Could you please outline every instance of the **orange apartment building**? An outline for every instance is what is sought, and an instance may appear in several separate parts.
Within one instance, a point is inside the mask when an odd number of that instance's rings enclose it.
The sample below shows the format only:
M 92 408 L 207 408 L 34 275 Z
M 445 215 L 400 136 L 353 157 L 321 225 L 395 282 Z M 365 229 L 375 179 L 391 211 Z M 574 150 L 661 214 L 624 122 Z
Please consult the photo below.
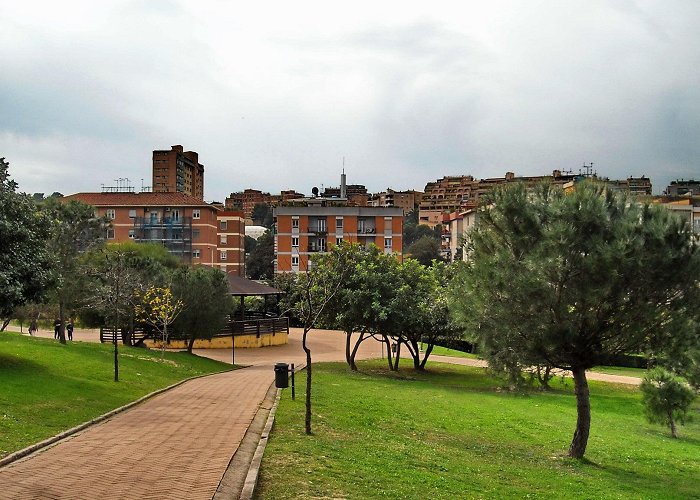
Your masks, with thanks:
M 184 151 L 182 145 L 173 145 L 170 150 L 153 150 L 152 187 L 152 192 L 173 193 L 182 193 L 203 200 L 204 196 L 204 166 L 198 162 L 198 153 L 191 151 Z
M 156 243 L 162 245 L 185 262 L 194 265 L 198 264 L 219 268 L 228 273 L 244 277 L 244 246 L 245 226 L 242 212 L 225 211 L 198 198 L 182 193 L 157 193 L 120 191 L 122 192 L 79 193 L 61 198 L 66 201 L 76 200 L 94 206 L 98 216 L 104 216 L 112 222 L 105 236 L 107 242 L 122 242 L 130 240 L 140 243 Z
M 296 272 L 304 272 L 308 270 L 310 256 L 325 251 L 332 246 L 346 241 L 367 245 L 374 244 L 388 253 L 402 256 L 403 212 L 401 208 L 347 206 L 342 202 L 338 206 L 334 206 L 337 201 L 319 198 L 306 200 L 306 206 L 282 206 L 274 208 L 275 224 L 275 273 Z

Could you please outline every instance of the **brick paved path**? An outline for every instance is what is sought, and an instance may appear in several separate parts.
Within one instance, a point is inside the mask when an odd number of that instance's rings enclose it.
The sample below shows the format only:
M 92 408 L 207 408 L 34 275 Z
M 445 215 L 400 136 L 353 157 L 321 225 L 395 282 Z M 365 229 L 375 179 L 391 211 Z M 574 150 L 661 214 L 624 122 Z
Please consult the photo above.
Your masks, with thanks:
M 292 332 L 289 345 L 255 349 L 237 349 L 235 363 L 253 365 L 248 368 L 192 380 L 66 439 L 53 446 L 0 469 L 0 499 L 46 498 L 51 499 L 211 499 L 226 469 L 274 378 L 273 365 L 278 361 L 301 363 L 304 358 L 298 330 Z M 315 361 L 344 359 L 344 336 L 340 333 L 316 331 L 309 336 Z M 198 353 L 231 362 L 231 350 L 199 350 Z M 369 341 L 360 354 L 363 358 L 380 356 L 379 344 Z

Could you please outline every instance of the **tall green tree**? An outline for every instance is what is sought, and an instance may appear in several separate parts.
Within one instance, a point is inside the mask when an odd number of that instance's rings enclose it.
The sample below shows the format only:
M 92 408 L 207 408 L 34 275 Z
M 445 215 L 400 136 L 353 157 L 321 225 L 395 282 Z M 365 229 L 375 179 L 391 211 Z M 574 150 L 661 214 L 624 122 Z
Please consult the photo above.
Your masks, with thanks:
M 425 266 L 430 266 L 434 260 L 441 261 L 442 259 L 440 252 L 440 240 L 429 236 L 423 236 L 415 241 L 406 249 L 406 253 L 412 258 L 416 260 Z
M 227 314 L 232 310 L 232 300 L 228 290 L 228 281 L 225 273 L 218 269 L 202 266 L 181 268 L 175 272 L 172 278 L 172 286 L 173 294 L 182 300 L 184 304 L 182 311 L 173 324 L 173 333 L 179 337 L 187 339 L 187 350 L 191 353 L 195 339 L 210 339 L 223 328 L 227 320 Z
M 638 204 L 598 186 L 582 183 L 570 194 L 545 184 L 529 192 L 523 184 L 517 184 L 495 191 L 479 212 L 480 221 L 471 233 L 468 248 L 471 259 L 458 278 L 459 285 L 454 287 L 454 305 L 475 340 L 481 341 L 486 358 L 497 357 L 508 351 L 524 365 L 544 364 L 573 372 L 577 405 L 577 422 L 568 455 L 580 459 L 585 453 L 590 430 L 591 411 L 586 371 L 599 363 L 603 355 L 637 352 L 667 327 L 668 318 L 683 311 L 679 305 L 688 301 L 688 290 L 696 287 L 700 272 L 697 247 L 693 245 L 688 225 L 662 207 Z
M 56 285 L 51 295 L 58 306 L 60 323 L 59 338 L 61 343 L 65 343 L 66 306 L 78 307 L 76 300 L 81 294 L 81 287 L 85 285 L 80 278 L 79 265 L 79 258 L 82 253 L 103 244 L 107 221 L 103 218 L 96 217 L 93 207 L 77 201 L 61 202 L 61 198 L 52 196 L 42 203 L 41 209 L 51 221 L 51 232 L 48 242 L 53 261 L 53 265 L 56 281 Z
M 45 215 L 39 211 L 33 199 L 28 195 L 17 192 L 18 184 L 9 177 L 9 164 L 4 157 L 0 159 L 0 316 L 2 323 L 0 331 L 4 330 L 15 308 L 24 304 L 42 300 L 53 282 L 52 260 L 47 247 L 47 242 L 50 236 L 50 222 Z
M 270 280 L 274 278 L 274 235 L 269 230 L 259 237 L 256 245 L 251 252 L 246 262 L 246 273 L 248 278 L 255 280 Z
M 269 228 L 271 228 L 273 220 L 273 216 L 271 207 L 265 203 L 256 203 L 253 209 L 251 217 L 255 225 L 263 226 Z
M 350 273 L 352 265 L 352 260 L 347 259 L 347 253 L 342 251 L 341 245 L 332 248 L 330 252 L 313 256 L 309 271 L 290 276 L 289 280 L 281 280 L 277 282 L 287 282 L 287 295 L 285 302 L 303 325 L 302 347 L 306 355 L 306 361 L 305 434 L 311 434 L 312 398 L 312 353 L 307 341 L 309 333 L 312 329 L 316 328 L 326 309 L 333 300 Z
M 322 317 L 324 322 L 345 332 L 346 336 L 345 354 L 347 363 L 352 370 L 357 370 L 355 359 L 361 343 L 369 339 L 385 342 L 385 337 L 380 335 L 389 313 L 390 298 L 394 294 L 398 262 L 394 256 L 385 254 L 376 245 L 364 246 L 345 242 L 333 248 L 339 258 L 334 259 L 331 264 L 339 266 L 338 273 L 346 272 L 346 279 L 342 282 L 338 291 L 325 309 Z

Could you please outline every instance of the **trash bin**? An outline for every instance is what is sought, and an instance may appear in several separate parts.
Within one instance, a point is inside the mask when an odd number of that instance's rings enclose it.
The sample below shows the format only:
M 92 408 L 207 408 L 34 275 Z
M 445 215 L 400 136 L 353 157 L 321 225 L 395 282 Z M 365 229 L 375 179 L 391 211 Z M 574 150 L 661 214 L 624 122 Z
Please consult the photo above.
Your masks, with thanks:
M 278 388 L 285 388 L 289 387 L 288 375 L 289 367 L 288 363 L 276 363 L 274 367 L 275 377 L 275 386 Z

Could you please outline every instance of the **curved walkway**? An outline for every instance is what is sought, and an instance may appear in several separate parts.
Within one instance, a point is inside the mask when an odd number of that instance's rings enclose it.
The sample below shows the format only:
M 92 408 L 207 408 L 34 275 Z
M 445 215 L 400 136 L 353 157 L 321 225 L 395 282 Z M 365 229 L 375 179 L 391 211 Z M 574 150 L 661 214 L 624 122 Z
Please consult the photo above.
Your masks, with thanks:
M 237 349 L 236 363 L 251 366 L 239 370 L 192 380 L 40 451 L 0 468 L 0 498 L 15 499 L 35 498 L 134 499 L 211 499 L 274 378 L 273 364 L 280 361 L 299 363 L 304 361 L 299 331 L 292 331 L 288 345 L 256 349 Z M 314 331 L 309 336 L 314 361 L 344 360 L 344 336 L 335 332 Z M 227 362 L 231 361 L 231 350 L 202 350 L 197 352 Z M 380 355 L 379 344 L 367 343 L 358 357 L 376 357 Z
M 232 457 L 235 453 L 274 379 L 273 364 L 279 361 L 298 364 L 305 362 L 305 355 L 301 347 L 301 331 L 293 329 L 287 345 L 255 349 L 236 349 L 236 363 L 248 368 L 192 380 L 100 423 L 0 469 L 0 498 L 14 499 L 18 498 L 183 499 L 210 499 L 215 493 Z M 339 332 L 316 330 L 308 335 L 314 362 L 344 360 L 345 336 Z M 372 341 L 363 343 L 357 358 L 377 358 L 382 356 L 382 344 Z M 590 373 L 588 378 L 620 383 L 640 383 L 638 378 Z M 484 361 L 434 355 L 431 360 L 475 366 L 486 366 Z M 231 350 L 197 350 L 197 354 L 231 363 Z M 75 340 L 100 341 L 97 331 L 75 331 Z M 44 336 L 52 336 L 52 332 L 44 332 Z

